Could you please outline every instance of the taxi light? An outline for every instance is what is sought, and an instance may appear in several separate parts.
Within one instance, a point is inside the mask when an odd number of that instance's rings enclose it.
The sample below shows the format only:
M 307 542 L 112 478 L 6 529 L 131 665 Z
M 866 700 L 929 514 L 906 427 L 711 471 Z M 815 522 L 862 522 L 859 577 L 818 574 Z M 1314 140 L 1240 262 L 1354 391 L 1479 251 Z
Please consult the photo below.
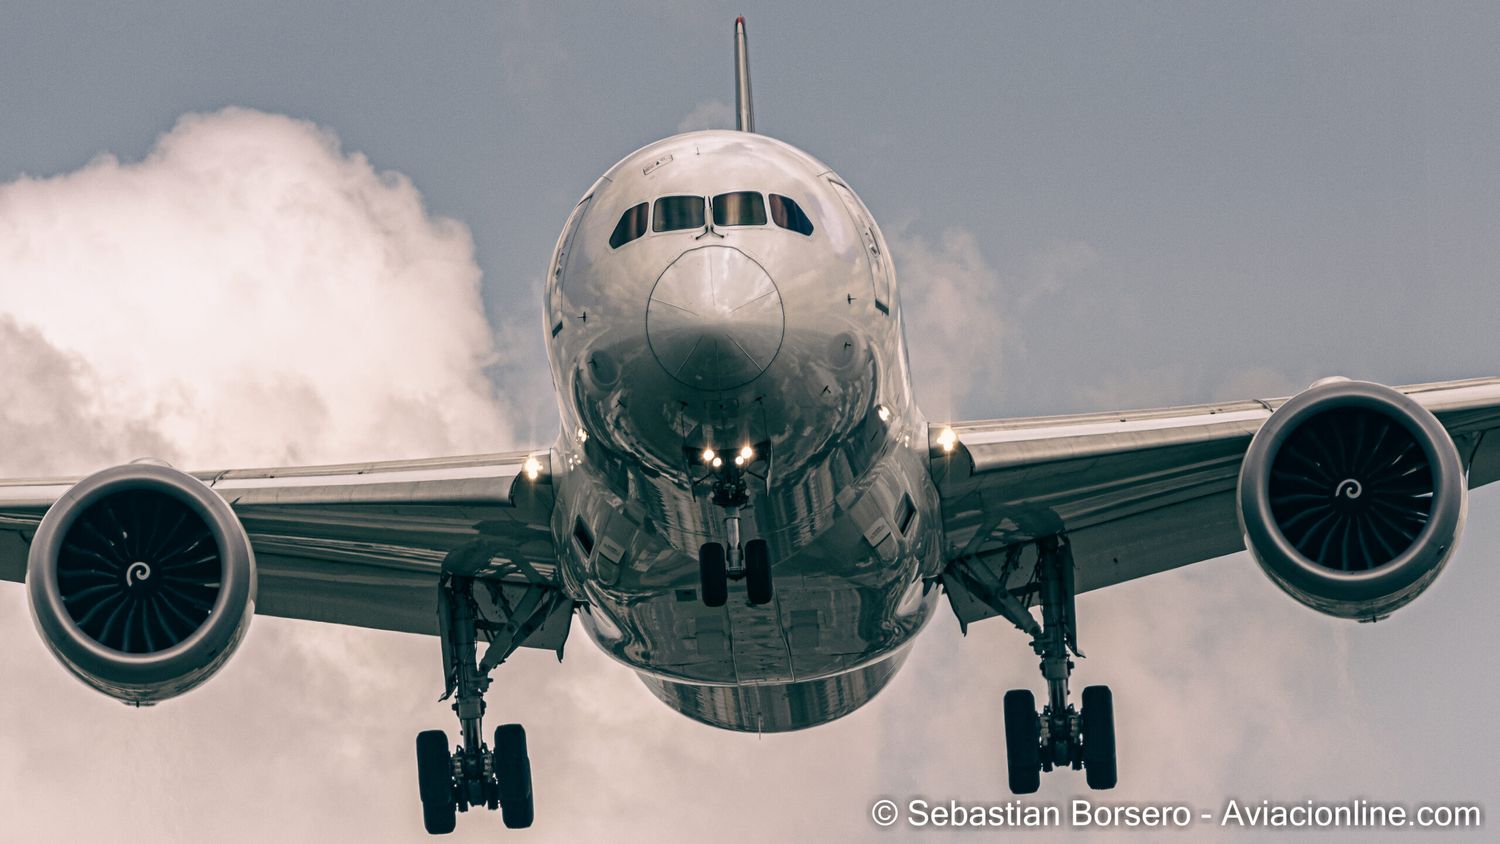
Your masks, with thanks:
M 702 454 L 702 458 L 705 463 L 713 463 L 716 457 L 715 451 L 711 448 L 706 448 Z
M 950 428 L 945 428 L 938 437 L 937 441 L 945 453 L 950 453 L 954 450 L 958 439 L 956 433 Z
M 528 479 L 534 481 L 538 479 L 540 475 L 542 467 L 540 462 L 535 456 L 527 458 L 523 466 L 523 469 Z
M 752 459 L 754 455 L 754 452 L 751 446 L 747 445 L 740 450 L 739 457 L 746 461 Z
M 876 409 L 879 419 L 883 422 L 889 422 L 891 415 L 890 409 L 883 405 L 878 405 Z
M 734 461 L 736 466 L 744 466 L 746 459 L 742 454 L 735 456 Z
M 721 457 L 716 456 L 711 460 L 711 465 L 715 468 L 719 468 L 723 465 L 723 461 Z

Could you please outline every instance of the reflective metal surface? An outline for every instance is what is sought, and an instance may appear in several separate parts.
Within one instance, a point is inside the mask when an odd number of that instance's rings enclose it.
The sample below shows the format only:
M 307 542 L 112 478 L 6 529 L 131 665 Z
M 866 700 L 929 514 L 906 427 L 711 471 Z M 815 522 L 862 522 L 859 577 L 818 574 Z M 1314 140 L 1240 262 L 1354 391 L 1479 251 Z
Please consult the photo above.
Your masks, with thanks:
M 737 128 L 742 131 L 755 132 L 748 59 L 747 37 L 745 21 L 742 15 L 735 20 L 735 75 Z
M 816 680 L 739 686 L 716 686 L 674 682 L 646 674 L 639 675 L 650 690 L 663 702 L 693 719 L 720 728 L 762 732 L 779 732 L 800 729 L 830 721 L 848 714 L 867 702 L 886 685 L 905 660 L 910 649 L 904 648 L 862 668 Z
M 548 290 L 549 353 L 565 428 L 554 461 L 557 506 L 552 519 L 564 584 L 582 602 L 585 627 L 607 652 L 646 675 L 664 699 L 732 729 L 764 729 L 767 711 L 800 712 L 807 722 L 776 722 L 788 729 L 839 716 L 870 697 L 899 662 L 889 660 L 930 617 L 938 597 L 932 582 L 942 564 L 937 498 L 926 468 L 926 429 L 912 402 L 897 304 L 891 294 L 877 302 L 873 266 L 883 268 L 883 242 L 862 206 L 853 213 L 825 165 L 780 141 L 739 132 L 696 132 L 667 139 L 631 154 L 596 183 L 555 257 Z M 740 522 L 742 540 L 765 539 L 771 548 L 775 601 L 749 606 L 742 586 L 732 586 L 728 607 L 706 608 L 699 596 L 698 546 L 726 540 L 725 509 L 710 503 L 704 449 L 733 454 L 747 445 L 766 451 Z M 665 196 L 716 196 L 737 191 L 784 194 L 804 209 L 815 229 L 810 237 L 772 223 L 655 231 L 613 248 L 609 239 L 626 209 Z M 811 694 L 829 705 L 771 706 L 778 687 L 791 696 Z M 903 534 L 893 526 L 904 495 L 919 509 Z M 692 686 L 765 685 L 754 693 L 684 689 L 663 681 Z
M 737 249 L 725 246 L 701 246 L 685 252 L 663 272 L 650 294 L 646 320 L 648 343 L 659 364 L 677 381 L 702 391 L 719 392 L 744 386 L 765 372 L 781 348 L 786 325 L 781 297 L 765 269 Z

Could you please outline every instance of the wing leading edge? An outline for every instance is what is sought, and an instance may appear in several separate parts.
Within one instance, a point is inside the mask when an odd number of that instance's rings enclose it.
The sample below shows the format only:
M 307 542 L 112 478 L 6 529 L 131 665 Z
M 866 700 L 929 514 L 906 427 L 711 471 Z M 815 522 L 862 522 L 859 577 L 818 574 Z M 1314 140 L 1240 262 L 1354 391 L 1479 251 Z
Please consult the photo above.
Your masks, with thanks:
M 1024 548 L 1041 538 L 1067 533 L 1073 560 L 1076 592 L 1088 591 L 1244 549 L 1234 499 L 1241 460 L 1254 434 L 1286 398 L 1149 410 L 960 423 L 932 427 L 931 466 L 942 500 L 949 563 L 943 581 L 961 624 L 1013 612 L 1016 607 L 998 607 L 1032 570 L 1020 560 Z M 1435 414 L 1453 438 L 1467 470 L 1470 488 L 1500 480 L 1500 377 L 1397 387 Z M 943 448 L 947 430 L 952 430 L 952 451 Z
M 438 633 L 439 581 L 444 574 L 469 576 L 491 588 L 478 591 L 491 618 L 522 610 L 527 614 L 520 644 L 560 651 L 572 608 L 559 586 L 550 528 L 552 493 L 546 451 L 504 453 L 424 460 L 193 473 L 227 500 L 243 523 L 256 555 L 259 583 L 257 613 L 422 634 Z M 0 481 L 0 580 L 24 580 L 29 540 L 48 507 L 75 483 L 75 479 Z

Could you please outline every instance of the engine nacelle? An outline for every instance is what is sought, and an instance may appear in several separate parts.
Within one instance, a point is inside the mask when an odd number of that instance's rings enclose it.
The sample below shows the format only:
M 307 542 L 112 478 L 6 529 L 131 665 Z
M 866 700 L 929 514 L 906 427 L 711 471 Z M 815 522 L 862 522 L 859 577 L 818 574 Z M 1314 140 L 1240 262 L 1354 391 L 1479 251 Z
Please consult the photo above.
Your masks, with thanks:
M 1463 525 L 1467 500 L 1466 478 L 1453 441 L 1439 421 L 1415 400 L 1384 385 L 1333 378 L 1320 381 L 1280 406 L 1255 435 L 1242 463 L 1238 491 L 1240 519 L 1247 548 L 1274 582 L 1299 601 L 1327 615 L 1374 621 L 1410 602 L 1429 585 L 1452 554 Z
M 195 688 L 222 667 L 241 641 L 253 612 L 256 584 L 254 557 L 244 529 L 227 503 L 199 480 L 163 465 L 136 463 L 104 470 L 77 483 L 48 510 L 33 540 L 28 561 L 27 586 L 33 616 L 44 641 L 65 667 L 97 690 L 132 705 L 149 705 Z

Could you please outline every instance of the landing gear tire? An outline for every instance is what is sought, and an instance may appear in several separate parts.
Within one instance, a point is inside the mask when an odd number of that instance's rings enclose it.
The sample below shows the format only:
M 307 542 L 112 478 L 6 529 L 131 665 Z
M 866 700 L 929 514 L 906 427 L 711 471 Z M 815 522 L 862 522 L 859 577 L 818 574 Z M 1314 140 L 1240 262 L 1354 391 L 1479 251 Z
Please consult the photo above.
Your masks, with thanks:
M 534 807 L 531 774 L 524 728 L 518 724 L 508 724 L 497 727 L 495 734 L 494 751 L 494 768 L 498 784 L 500 805 L 505 826 L 512 829 L 530 828 L 534 818 Z
M 515 649 L 517 641 L 510 641 L 508 650 L 498 637 L 490 641 L 482 660 L 478 655 L 480 633 L 494 630 L 501 624 L 482 614 L 474 589 L 476 582 L 472 577 L 444 573 L 440 583 L 439 619 L 447 686 L 443 699 L 454 698 L 453 708 L 461 727 L 461 742 L 450 750 L 443 731 L 430 731 L 420 734 L 417 741 L 420 792 L 423 803 L 424 825 L 430 834 L 445 834 L 455 830 L 455 812 L 466 812 L 471 808 L 500 809 L 506 828 L 530 828 L 534 819 L 533 788 L 525 731 L 519 724 L 504 724 L 494 730 L 494 746 L 483 743 L 485 693 L 490 685 L 490 671 Z M 511 624 L 516 619 L 508 617 L 502 623 Z
M 765 539 L 754 539 L 744 544 L 744 556 L 747 592 L 749 602 L 754 605 L 763 605 L 772 602 L 773 590 L 769 546 Z
M 1040 751 L 1040 720 L 1036 710 L 1034 696 L 1030 690 L 1011 690 L 1004 697 L 1004 716 L 1008 778 L 1011 791 L 1017 794 L 1034 794 L 1039 789 L 1041 764 Z
M 1083 762 L 1087 783 L 1091 789 L 1104 790 L 1115 788 L 1117 781 L 1116 754 L 1112 694 L 1107 686 L 1087 686 L 1082 693 L 1082 709 L 1080 719 Z
M 416 742 L 419 792 L 423 808 L 424 827 L 429 834 L 447 834 L 454 831 L 456 824 L 456 808 L 453 795 L 452 774 L 452 758 L 445 732 L 441 730 L 430 730 L 419 733 Z
M 723 607 L 727 601 L 728 591 L 728 577 L 724 545 L 714 542 L 701 544 L 699 553 L 701 588 L 701 595 L 704 605 L 710 607 Z
M 452 833 L 456 827 L 456 808 L 451 802 L 447 806 L 423 803 L 423 821 L 426 832 L 433 835 L 443 835 Z

